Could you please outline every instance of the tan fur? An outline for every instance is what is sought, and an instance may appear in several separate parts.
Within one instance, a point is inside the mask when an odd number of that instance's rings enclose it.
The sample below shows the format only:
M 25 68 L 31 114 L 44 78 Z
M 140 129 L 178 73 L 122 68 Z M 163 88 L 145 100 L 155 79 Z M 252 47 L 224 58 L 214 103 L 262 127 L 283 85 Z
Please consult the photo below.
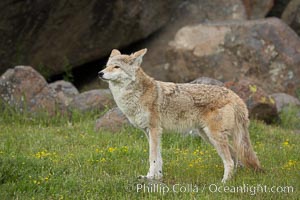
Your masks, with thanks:
M 178 84 L 167 82 L 156 81 L 144 73 L 140 66 L 142 62 L 142 58 L 146 52 L 146 48 L 130 55 L 123 55 L 117 50 L 113 50 L 107 63 L 107 67 L 99 73 L 99 77 L 109 82 L 109 86 L 116 102 L 118 106 L 128 118 L 132 124 L 146 132 L 149 136 L 149 154 L 150 168 L 146 178 L 156 179 L 162 177 L 162 161 L 160 151 L 160 137 L 163 130 L 187 131 L 193 129 L 203 130 L 202 137 L 213 145 L 222 159 L 224 164 L 224 175 L 222 181 L 224 182 L 232 176 L 234 165 L 234 160 L 237 165 L 239 159 L 246 167 L 251 167 L 257 170 L 261 169 L 260 164 L 253 150 L 250 140 L 248 130 L 248 111 L 243 101 L 232 91 L 223 87 L 213 85 L 193 84 Z

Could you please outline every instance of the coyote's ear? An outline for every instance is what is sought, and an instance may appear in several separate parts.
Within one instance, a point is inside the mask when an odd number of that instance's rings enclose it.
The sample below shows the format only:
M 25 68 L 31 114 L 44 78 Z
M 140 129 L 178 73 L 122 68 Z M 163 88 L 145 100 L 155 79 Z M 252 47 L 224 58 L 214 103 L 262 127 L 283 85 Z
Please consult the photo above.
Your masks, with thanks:
M 121 55 L 121 52 L 119 50 L 115 49 L 113 49 L 110 55 L 110 57 L 116 56 L 117 55 Z
M 140 50 L 132 54 L 131 56 L 134 63 L 139 66 L 142 62 L 142 59 L 145 54 L 146 54 L 147 50 L 146 48 L 141 50 Z
M 146 54 L 147 50 L 146 48 L 143 49 L 138 51 L 133 54 L 133 57 L 136 58 L 141 57 L 141 58 Z

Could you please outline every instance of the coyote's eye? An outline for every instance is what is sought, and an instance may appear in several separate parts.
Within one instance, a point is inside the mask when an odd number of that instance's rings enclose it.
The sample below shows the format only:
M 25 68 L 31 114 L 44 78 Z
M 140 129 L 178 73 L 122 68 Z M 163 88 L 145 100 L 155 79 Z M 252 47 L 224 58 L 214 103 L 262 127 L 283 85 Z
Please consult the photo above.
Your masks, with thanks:
M 114 66 L 115 69 L 119 69 L 121 67 L 117 66 Z

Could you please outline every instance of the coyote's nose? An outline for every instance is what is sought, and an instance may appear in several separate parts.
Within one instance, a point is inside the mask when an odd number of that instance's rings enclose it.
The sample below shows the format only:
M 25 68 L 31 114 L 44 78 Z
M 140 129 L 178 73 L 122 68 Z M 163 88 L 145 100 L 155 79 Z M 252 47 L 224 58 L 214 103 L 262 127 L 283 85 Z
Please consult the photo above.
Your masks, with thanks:
M 101 70 L 99 73 L 98 71 L 98 75 L 101 79 L 102 78 L 104 74 Z

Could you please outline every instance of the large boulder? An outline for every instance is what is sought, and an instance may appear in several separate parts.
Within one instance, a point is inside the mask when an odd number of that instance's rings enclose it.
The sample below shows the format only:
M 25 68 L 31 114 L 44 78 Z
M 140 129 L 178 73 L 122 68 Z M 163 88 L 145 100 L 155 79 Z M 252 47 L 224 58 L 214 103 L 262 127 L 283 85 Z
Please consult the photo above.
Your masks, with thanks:
M 188 82 L 200 76 L 206 76 L 215 78 L 222 81 L 237 80 L 247 76 L 257 85 L 261 87 L 268 93 L 281 91 L 286 93 L 293 94 L 300 89 L 300 40 L 296 33 L 280 20 L 276 18 L 268 18 L 270 19 L 240 22 L 236 21 L 216 23 L 209 23 L 183 27 L 177 33 L 174 39 L 170 44 L 166 59 L 168 70 L 167 76 L 168 80 L 175 82 Z
M 112 48 L 118 48 L 126 46 L 134 42 L 147 37 L 152 33 L 165 25 L 170 19 L 175 7 L 178 7 L 179 0 L 154 1 L 120 0 L 116 1 L 96 0 L 85 1 L 77 0 L 64 0 L 56 1 L 50 0 L 30 1 L 22 1 L 0 0 L 0 6 L 1 10 L 0 17 L 0 31 L 1 35 L 0 40 L 0 73 L 15 65 L 24 64 L 38 67 L 40 72 L 49 75 L 63 72 L 73 66 L 77 66 L 87 62 L 93 61 L 109 54 Z
M 58 97 L 56 91 L 49 87 L 45 79 L 35 70 L 31 67 L 27 66 L 18 66 L 12 69 L 8 69 L 0 78 L 0 97 L 3 102 L 9 106 L 12 106 L 22 111 L 25 109 L 30 112 L 46 112 L 50 114 L 55 114 L 56 112 L 60 112 L 64 113 L 67 110 L 65 105 Z
M 149 50 L 144 58 L 143 64 L 142 66 L 146 73 L 147 73 L 159 80 L 170 81 L 168 76 L 170 64 L 166 60 L 165 55 L 168 50 L 168 44 L 170 40 L 174 37 L 178 30 L 184 26 L 207 22 L 229 20 L 246 20 L 247 18 L 246 12 L 243 3 L 239 0 L 188 0 L 186 1 L 182 1 L 180 5 L 175 9 L 174 14 L 172 19 L 165 27 L 148 39 L 138 45 L 135 45 L 136 50 L 142 48 L 147 47 Z
M 287 6 L 282 14 L 281 19 L 285 22 L 300 36 L 300 0 L 292 0 Z

